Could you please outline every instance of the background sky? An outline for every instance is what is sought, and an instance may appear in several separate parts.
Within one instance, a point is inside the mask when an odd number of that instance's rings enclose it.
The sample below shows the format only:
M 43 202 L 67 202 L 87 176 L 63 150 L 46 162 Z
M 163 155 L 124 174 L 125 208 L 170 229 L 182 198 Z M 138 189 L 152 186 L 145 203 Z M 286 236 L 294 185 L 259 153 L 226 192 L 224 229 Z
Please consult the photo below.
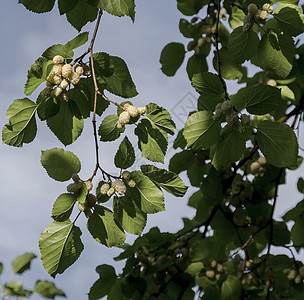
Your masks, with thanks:
M 160 70 L 159 58 L 162 48 L 168 43 L 174 41 L 187 42 L 178 31 L 178 23 L 181 16 L 176 7 L 176 0 L 142 0 L 137 2 L 135 24 L 128 17 L 118 18 L 104 13 L 94 48 L 95 52 L 105 52 L 122 58 L 126 61 L 139 93 L 132 101 L 137 106 L 143 106 L 148 103 L 153 102 L 168 109 L 172 114 L 178 129 L 182 127 L 189 111 L 194 110 L 197 96 L 188 79 L 185 69 L 185 63 L 173 78 L 166 77 Z M 0 144 L 0 261 L 4 263 L 4 272 L 0 278 L 2 283 L 12 279 L 19 280 L 18 276 L 12 276 L 11 261 L 17 256 L 26 252 L 33 252 L 39 255 L 38 241 L 41 231 L 52 222 L 51 211 L 54 202 L 59 195 L 65 192 L 67 183 L 60 183 L 49 178 L 40 163 L 41 150 L 63 146 L 46 126 L 37 119 L 39 133 L 34 141 L 20 149 Z M 0 123 L 2 128 L 6 121 L 5 114 L 9 105 L 16 99 L 24 98 L 24 87 L 28 70 L 33 62 L 50 46 L 54 44 L 65 43 L 79 33 L 67 23 L 65 16 L 60 16 L 56 7 L 52 13 L 38 15 L 27 11 L 21 4 L 11 0 L 2 0 L 0 7 L 1 43 L 0 54 Z M 98 277 L 94 267 L 104 263 L 113 264 L 119 269 L 123 265 L 115 262 L 111 259 L 121 252 L 114 248 L 108 249 L 96 242 L 86 230 L 86 220 L 83 216 L 77 222 L 83 233 L 82 238 L 85 248 L 79 259 L 61 275 L 56 275 L 55 284 L 67 294 L 68 299 L 85 299 L 90 287 Z M 193 209 L 185 205 L 193 190 L 189 190 L 184 198 L 174 198 L 165 193 L 166 212 L 149 215 L 145 232 L 157 225 L 164 231 L 174 232 L 182 227 L 182 217 L 192 217 L 195 213 Z M 66 149 L 75 153 L 82 162 L 81 178 L 85 179 L 90 177 L 95 165 L 94 147 L 91 122 L 87 120 L 81 137 Z M 295 204 L 302 196 L 294 190 L 303 168 L 290 176 L 287 184 L 280 191 L 279 203 L 276 215 L 280 215 Z M 24 273 L 21 278 L 26 288 L 32 289 L 36 280 L 53 280 L 42 267 L 41 260 L 38 258 L 33 261 L 31 270 Z M 109 172 L 116 172 L 113 163 L 113 157 L 120 142 L 100 144 L 101 166 Z M 135 147 L 136 143 L 132 128 L 126 131 Z M 81 30 L 92 32 L 95 25 L 90 23 Z M 237 89 L 235 83 L 229 83 L 229 93 L 233 92 Z M 80 50 L 75 52 L 76 56 L 88 49 L 86 44 Z M 36 102 L 37 92 L 28 98 Z M 107 94 L 112 100 L 121 101 L 118 97 Z M 116 108 L 107 109 L 106 114 L 114 113 Z M 135 237 L 129 235 L 126 242 L 132 242 Z M 43 299 L 35 295 L 31 299 Z M 169 158 L 174 153 L 169 149 Z

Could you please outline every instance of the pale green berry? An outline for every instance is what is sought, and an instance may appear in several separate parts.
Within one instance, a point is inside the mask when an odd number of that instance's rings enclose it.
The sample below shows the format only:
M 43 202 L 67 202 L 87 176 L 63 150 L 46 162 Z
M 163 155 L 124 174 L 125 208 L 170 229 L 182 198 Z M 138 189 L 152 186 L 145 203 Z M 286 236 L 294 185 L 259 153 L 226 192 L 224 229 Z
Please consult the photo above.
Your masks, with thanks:
M 258 12 L 258 6 L 256 4 L 252 3 L 250 5 L 249 3 L 247 10 L 248 8 L 248 13 L 252 15 L 253 16 L 255 16 Z
M 302 276 L 301 275 L 297 275 L 295 279 L 294 280 L 295 284 L 298 284 L 302 282 Z
M 219 280 L 221 275 L 219 273 L 215 275 L 216 280 Z
M 82 188 L 82 184 L 77 183 L 79 182 L 75 182 L 73 183 L 68 185 L 67 187 L 67 191 L 71 193 L 76 193 Z
M 125 180 L 130 180 L 131 178 L 131 173 L 128 171 L 123 171 L 122 176 Z
M 63 90 L 60 96 L 63 101 L 68 102 L 69 98 L 68 93 L 66 90 Z
M 73 181 L 78 182 L 80 181 L 80 178 L 78 174 L 76 173 L 75 172 L 72 176 Z
M 250 125 L 250 116 L 246 114 L 241 114 L 240 119 L 243 125 L 248 126 Z
M 223 266 L 221 264 L 217 264 L 217 268 L 216 266 L 217 271 L 221 273 L 222 271 L 223 273 Z
M 254 174 L 259 172 L 260 170 L 261 164 L 260 166 L 259 162 L 255 161 L 257 162 L 253 162 L 250 166 L 250 170 L 251 168 L 252 173 L 254 173 Z
M 221 105 L 221 109 L 225 112 L 227 113 L 228 112 L 232 110 L 234 106 L 233 102 L 229 100 L 224 101 Z
M 85 181 L 85 185 L 86 185 L 88 191 L 91 191 L 93 187 L 93 185 L 91 181 Z
M 296 278 L 297 274 L 296 270 L 291 270 L 288 275 L 287 278 L 290 280 L 294 280 Z
M 79 211 L 84 212 L 86 210 L 87 206 L 85 203 L 79 203 L 78 201 L 78 207 Z
M 128 180 L 130 181 L 127 181 L 128 186 L 132 188 L 134 188 L 136 186 L 136 182 L 132 179 Z

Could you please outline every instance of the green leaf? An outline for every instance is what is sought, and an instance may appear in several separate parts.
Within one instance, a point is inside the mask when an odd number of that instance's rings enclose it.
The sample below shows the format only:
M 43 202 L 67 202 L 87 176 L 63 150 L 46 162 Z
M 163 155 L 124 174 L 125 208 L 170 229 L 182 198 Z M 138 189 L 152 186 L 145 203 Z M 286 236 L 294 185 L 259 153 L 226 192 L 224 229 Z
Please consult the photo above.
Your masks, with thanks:
M 2 274 L 3 270 L 3 263 L 0 262 L 0 276 Z M 0 288 L 0 290 L 1 290 L 1 289 Z
M 82 185 L 80 190 L 75 194 L 76 198 L 76 200 L 80 203 L 85 203 L 87 195 L 88 195 L 88 190 L 86 185 L 85 182 L 81 182 L 81 186 Z
M 284 34 L 278 35 L 273 32 L 268 34 L 264 34 L 258 48 L 257 55 L 254 57 L 253 62 L 260 67 L 266 71 L 270 71 L 274 73 L 279 77 L 286 78 L 289 74 L 292 68 L 295 50 L 294 45 L 293 38 Z
M 24 297 L 28 297 L 33 293 L 32 291 L 23 289 L 23 285 L 22 282 L 18 281 L 14 281 L 4 285 L 5 289 L 4 292 L 4 296 L 15 296 Z
M 206 61 L 206 57 L 203 55 L 197 55 L 195 54 L 189 58 L 187 63 L 187 67 L 186 68 L 189 79 L 192 80 L 193 75 L 198 73 L 207 72 L 208 70 L 208 66 Z
M 27 98 L 15 100 L 10 106 L 7 112 L 6 116 L 9 121 L 4 127 L 2 133 L 2 139 L 3 143 L 13 146 L 18 147 L 22 147 L 23 143 L 29 143 L 33 141 L 36 135 L 37 131 L 37 127 L 36 123 L 35 114 L 38 106 L 33 102 Z
M 220 57 L 221 61 L 225 62 L 225 63 L 221 65 L 221 71 L 222 77 L 229 80 L 233 80 L 237 79 L 240 80 L 243 78 L 244 72 L 243 68 L 241 64 L 236 62 L 228 51 L 228 49 L 224 47 L 222 47 L 219 52 Z M 214 55 L 213 64 L 214 68 L 218 73 L 218 62 L 216 53 L 214 51 Z
M 183 134 L 187 142 L 187 146 L 196 149 L 208 149 L 212 145 L 216 143 L 220 137 L 221 125 L 220 121 L 214 121 L 212 112 L 207 111 L 201 111 L 194 113 L 190 116 L 186 122 Z
M 83 91 L 76 88 L 74 88 L 69 90 L 69 96 L 70 100 L 73 100 L 77 105 L 81 114 L 81 115 L 84 119 L 90 116 L 90 112 L 91 106 L 90 108 L 90 103 L 86 95 Z
M 206 72 L 201 72 L 203 73 L 194 74 L 192 78 L 192 84 L 195 89 L 200 95 L 198 102 L 198 106 L 199 110 L 206 110 L 214 111 L 217 104 L 225 100 L 225 92 L 222 84 L 218 76 L 218 75 L 212 73 Z
M 183 62 L 185 55 L 186 52 L 183 44 L 179 43 L 176 43 L 172 42 L 165 46 L 161 52 L 160 61 L 162 68 L 161 67 L 162 72 L 168 76 L 174 76 L 176 72 Z
M 115 270 L 112 266 L 104 264 L 96 267 L 96 271 L 100 276 L 100 277 L 93 285 L 90 289 L 89 295 L 88 295 L 90 300 L 92 299 L 93 300 L 102 298 L 108 294 L 115 283 L 116 281 L 117 276 L 116 275 Z
M 98 9 L 97 8 L 90 5 L 89 6 L 88 0 L 78 0 L 77 4 L 73 9 L 66 13 L 67 19 L 73 27 L 74 27 L 79 31 L 81 30 L 84 25 L 95 20 L 97 16 Z
M 84 123 L 83 119 L 78 119 L 74 114 L 72 101 L 67 102 L 62 102 L 60 105 L 60 110 L 56 115 L 52 117 L 47 120 L 47 125 L 60 141 L 66 146 L 74 142 L 81 134 L 83 129 Z
M 233 6 L 231 10 L 231 13 L 229 17 L 229 23 L 231 27 L 233 30 L 237 28 L 238 27 L 243 26 L 243 19 L 245 15 L 243 11 L 240 9 L 234 6 Z
M 303 233 L 304 219 L 303 217 L 298 217 L 300 218 L 297 218 L 294 225 L 293 226 L 291 230 L 291 237 L 294 244 L 295 245 L 304 247 L 304 237 Z
M 59 112 L 60 108 L 60 102 L 57 98 L 53 98 L 50 94 L 48 89 L 46 87 L 39 95 L 36 102 L 37 102 L 38 106 L 37 110 L 38 116 L 42 121 L 52 117 L 56 115 Z
M 179 148 L 184 149 L 186 147 L 187 143 L 183 135 L 183 129 L 181 129 L 178 133 L 175 140 L 174 139 L 173 148 L 175 149 Z
M 221 289 L 221 299 L 234 300 L 239 300 L 241 296 L 242 290 L 242 285 L 237 277 L 232 275 L 228 275 L 227 279 L 223 282 Z
M 269 113 L 275 110 L 280 104 L 281 95 L 280 94 L 280 89 L 267 85 L 256 85 L 251 87 L 247 87 L 240 90 L 232 99 L 234 103 L 237 110 L 240 111 L 244 108 L 251 114 L 262 115 Z
M 204 5 L 208 4 L 208 1 L 204 0 L 177 0 L 177 7 L 183 14 L 187 16 L 191 16 L 199 12 L 199 11 Z
M 136 128 L 135 133 L 138 137 L 138 147 L 142 152 L 142 156 L 152 161 L 164 163 L 164 158 L 167 148 L 168 143 L 166 134 L 164 135 L 161 131 L 156 128 L 153 128 L 150 122 L 146 119 L 142 119 Z
M 135 156 L 134 149 L 132 145 L 127 137 L 125 137 L 123 141 L 122 141 L 116 154 L 114 159 L 115 165 L 117 168 L 126 169 L 132 166 L 135 160 Z
M 141 210 L 145 213 L 149 214 L 153 214 L 165 210 L 164 201 L 164 196 L 162 191 L 146 176 L 142 172 L 138 171 L 134 171 L 131 173 L 131 177 L 136 183 L 135 188 L 127 189 L 127 196 L 132 199 L 134 199 L 139 202 L 139 206 Z
M 38 280 L 36 283 L 34 291 L 35 292 L 49 299 L 53 299 L 57 296 L 59 296 L 66 297 L 64 292 L 56 287 L 54 283 L 49 281 L 42 281 Z
M 102 9 L 113 15 L 121 17 L 122 16 L 130 16 L 130 17 L 134 23 L 135 13 L 135 5 L 134 0 L 89 0 L 90 4 Z
M 297 165 L 298 146 L 297 139 L 294 132 L 291 127 L 286 124 L 275 122 L 265 120 L 258 124 L 256 138 L 259 146 L 262 152 L 267 160 L 267 162 L 277 167 L 292 167 Z
M 14 274 L 21 274 L 25 271 L 30 268 L 31 261 L 35 258 L 36 258 L 36 255 L 32 253 L 25 253 L 15 258 L 12 262 L 12 266 Z
M 168 192 L 177 197 L 182 197 L 186 194 L 187 188 L 183 182 L 178 175 L 173 172 L 158 168 L 152 165 L 142 165 L 141 167 L 142 173 L 151 179 L 156 185 L 158 185 Z
M 135 97 L 138 93 L 127 66 L 123 59 L 115 56 L 111 56 L 106 53 L 95 53 L 93 57 L 94 57 L 94 64 L 97 80 L 100 85 L 102 89 L 105 89 L 114 94 L 121 97 L 126 98 L 130 98 Z
M 304 194 L 304 180 L 301 176 L 298 180 L 297 184 L 297 188 L 300 193 Z
M 39 241 L 39 246 L 41 254 L 42 263 L 47 272 L 53 277 L 57 275 L 62 273 L 77 260 L 83 250 L 84 247 L 81 241 L 80 237 L 82 233 L 79 228 L 74 225 L 70 220 L 67 220 L 63 222 L 54 222 L 44 229 L 40 236 Z
M 277 10 L 276 8 L 276 14 L 275 12 L 274 17 L 278 25 L 282 31 L 289 35 L 296 36 L 304 32 L 304 25 L 302 20 L 297 9 L 291 7 L 285 6 L 285 7 L 281 5 Z
M 36 13 L 43 13 L 51 11 L 54 5 L 55 1 L 55 0 L 42 1 L 38 0 L 19 0 L 19 3 L 23 4 L 27 10 L 29 10 Z
M 88 219 L 87 226 L 89 231 L 93 237 L 96 241 L 107 246 L 108 247 L 123 245 L 126 237 L 123 231 L 115 224 L 113 212 L 105 207 L 99 205 L 95 205 L 93 215 Z
M 55 221 L 62 222 L 68 219 L 70 216 L 72 212 L 74 206 L 77 200 L 74 194 L 68 193 L 64 193 L 59 196 L 56 200 L 53 206 L 52 213 L 52 217 Z
M 195 34 L 195 26 L 189 22 L 185 19 L 180 19 L 179 24 L 179 29 L 181 33 L 182 33 L 184 37 L 188 38 L 192 38 Z
M 174 134 L 175 129 L 175 125 L 173 121 L 169 112 L 165 109 L 153 103 L 149 103 L 146 107 L 146 118 L 150 121 L 153 126 L 154 127 L 158 128 L 172 135 Z
M 239 160 L 246 151 L 246 144 L 247 136 L 241 133 L 230 127 L 226 126 L 223 130 L 220 138 L 218 143 L 212 146 L 211 150 L 212 164 L 217 170 L 228 165 L 229 162 L 234 162 Z
M 253 57 L 256 53 L 259 43 L 259 39 L 257 33 L 251 30 L 249 31 L 243 31 L 243 26 L 240 26 L 235 29 L 231 34 L 228 41 L 228 50 L 229 52 L 233 57 L 236 63 L 242 63 L 246 60 L 248 60 Z
M 125 197 L 114 197 L 113 208 L 115 221 L 127 232 L 131 234 L 140 235 L 145 227 L 147 220 L 147 216 L 138 206 L 136 202 L 132 199 L 124 196 Z
M 118 127 L 117 129 L 118 116 L 116 115 L 110 115 L 106 117 L 105 117 L 102 122 L 99 128 L 98 132 L 101 141 L 113 141 L 117 139 L 124 130 L 126 128 L 119 129 Z
M 57 148 L 53 148 L 53 149 L 42 151 L 41 158 L 41 164 L 46 170 L 49 176 L 54 179 L 58 181 L 66 181 L 72 178 L 73 173 L 79 173 L 81 166 L 80 162 L 77 156 L 72 152 Z
M 74 52 L 70 50 L 67 51 L 67 50 L 64 45 L 60 44 L 56 44 L 51 46 L 44 51 L 42 55 L 43 57 L 49 59 L 47 60 L 52 60 L 54 56 L 59 55 L 60 55 L 68 62 L 72 60 L 74 55 Z
M 48 60 L 44 57 L 39 57 L 31 67 L 32 68 L 28 71 L 27 80 L 25 87 L 24 93 L 28 96 L 32 94 L 38 87 L 39 85 L 45 81 L 48 75 L 51 71 L 52 65 L 53 67 L 53 62 L 50 60 Z
M 190 165 L 192 165 L 195 157 L 193 152 L 190 150 L 184 150 L 184 151 L 177 153 L 171 158 L 169 165 L 169 170 L 174 172 L 174 173 L 178 174 L 183 171 L 187 170 Z
M 67 42 L 64 46 L 64 48 L 67 53 L 72 50 L 77 48 L 85 44 L 88 40 L 88 38 L 89 32 L 83 32 L 71 40 Z M 76 0 L 78 1 L 80 0 Z
M 58 0 L 58 6 L 60 14 L 61 15 L 62 15 L 68 12 L 74 8 L 78 2 L 78 0 Z

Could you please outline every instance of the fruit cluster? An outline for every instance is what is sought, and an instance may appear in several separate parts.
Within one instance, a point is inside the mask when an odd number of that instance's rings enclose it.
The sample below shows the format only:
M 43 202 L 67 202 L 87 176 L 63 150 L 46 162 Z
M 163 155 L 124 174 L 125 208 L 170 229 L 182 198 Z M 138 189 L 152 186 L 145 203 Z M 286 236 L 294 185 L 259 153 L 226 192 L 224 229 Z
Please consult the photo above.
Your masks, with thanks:
M 79 83 L 80 77 L 82 75 L 89 75 L 89 69 L 86 65 L 82 66 L 78 65 L 74 66 L 74 72 L 71 64 L 64 64 L 64 58 L 60 55 L 56 55 L 53 59 L 54 64 L 52 69 L 46 80 L 46 85 L 52 89 L 52 97 L 61 97 L 63 101 L 68 101 L 68 96 L 67 89 L 71 84 L 75 86 Z
M 304 266 L 301 266 L 299 269 L 299 270 L 287 268 L 283 270 L 283 273 L 288 276 L 287 277 L 290 281 L 294 281 L 295 284 L 299 284 L 303 282 L 304 276 Z
M 270 4 L 266 3 L 262 6 L 262 9 L 259 9 L 257 5 L 253 3 L 251 3 L 250 5 L 249 3 L 247 10 L 248 10 L 248 14 L 244 17 L 243 22 L 243 31 L 249 31 L 252 27 L 255 21 L 259 23 L 260 23 L 264 24 L 268 18 L 268 15 L 273 13 L 274 9 Z
M 214 279 L 219 280 L 224 273 L 225 275 L 226 269 L 223 265 L 219 263 L 215 260 L 212 260 L 209 265 L 205 272 L 207 278 L 212 279 Z
M 259 157 L 255 162 L 251 163 L 250 168 L 253 174 L 261 174 L 265 173 L 266 169 L 267 161 L 265 157 Z
M 146 108 L 144 107 L 136 107 L 128 103 L 126 103 L 123 108 L 124 110 L 124 111 L 120 113 L 119 118 L 117 124 L 117 128 L 122 128 L 127 124 L 130 122 L 131 117 L 134 118 L 135 118 L 139 115 L 146 113 Z
M 214 120 L 219 120 L 225 115 L 226 120 L 228 125 L 233 128 L 234 128 L 241 133 L 245 133 L 245 126 L 249 126 L 250 124 L 250 119 L 249 115 L 245 114 L 241 114 L 239 118 L 238 113 L 234 110 L 234 106 L 233 102 L 229 100 L 225 100 L 224 102 L 218 104 L 215 108 L 215 113 L 213 117 Z

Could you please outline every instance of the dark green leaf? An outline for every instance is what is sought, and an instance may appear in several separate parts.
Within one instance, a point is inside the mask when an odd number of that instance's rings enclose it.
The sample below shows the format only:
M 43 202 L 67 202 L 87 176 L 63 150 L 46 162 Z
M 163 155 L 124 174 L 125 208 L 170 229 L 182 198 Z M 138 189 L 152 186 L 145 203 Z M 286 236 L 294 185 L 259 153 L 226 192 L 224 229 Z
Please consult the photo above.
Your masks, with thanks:
M 70 216 L 72 212 L 74 206 L 77 200 L 74 194 L 68 193 L 64 193 L 59 196 L 56 200 L 53 206 L 52 213 L 52 218 L 56 221 L 62 222 L 68 219 Z
M 296 166 L 297 164 L 298 146 L 297 139 L 294 132 L 291 127 L 286 124 L 276 122 L 268 121 L 267 120 L 260 123 L 257 128 L 257 133 L 256 138 L 259 146 L 262 152 L 267 160 L 267 162 L 277 167 L 289 167 Z
M 109 247 L 121 245 L 124 243 L 126 237 L 124 233 L 117 225 L 114 220 L 114 215 L 110 210 L 103 206 L 95 205 L 93 214 L 88 220 L 87 227 L 93 237 L 96 241 Z
M 201 111 L 194 113 L 190 116 L 186 122 L 183 134 L 187 142 L 188 147 L 196 149 L 208 149 L 212 145 L 216 143 L 220 137 L 221 125 L 220 121 L 214 121 L 212 112 L 207 111 Z
M 35 292 L 49 299 L 53 299 L 57 296 L 66 297 L 64 292 L 56 287 L 54 283 L 49 281 L 41 281 L 39 279 L 36 283 L 34 291 Z
M 2 274 L 3 270 L 3 263 L 0 262 L 0 276 Z
M 96 267 L 96 271 L 100 276 L 100 277 L 93 285 L 90 289 L 89 295 L 89 299 L 96 300 L 94 299 L 99 299 L 107 295 L 110 291 L 113 285 L 115 284 L 117 276 L 116 275 L 115 270 L 112 266 L 104 264 Z
M 19 3 L 23 4 L 25 7 L 27 9 L 33 12 L 38 13 L 43 13 L 51 11 L 54 5 L 55 1 L 55 0 L 42 1 L 38 0 L 19 0 Z
M 226 126 L 222 132 L 221 136 L 218 143 L 212 146 L 211 150 L 212 164 L 217 170 L 228 165 L 229 162 L 234 162 L 239 160 L 246 151 L 246 144 L 247 136 L 241 133 L 236 130 Z
M 4 296 L 15 296 L 24 297 L 28 297 L 33 293 L 32 291 L 23 289 L 23 285 L 22 282 L 18 281 L 13 281 L 9 283 L 4 285 L 5 290 L 4 291 Z
M 83 119 L 78 119 L 74 114 L 73 109 L 72 111 L 73 106 L 72 101 L 67 102 L 63 102 L 61 103 L 59 112 L 53 117 L 47 120 L 47 125 L 60 141 L 66 146 L 74 142 L 81 134 L 83 129 L 84 123 Z
M 162 133 L 161 131 L 156 128 L 153 128 L 150 122 L 146 119 L 142 119 L 136 128 L 135 133 L 138 137 L 138 147 L 142 152 L 142 156 L 152 161 L 159 162 L 164 162 L 164 156 L 166 152 L 168 143 L 166 134 Z
M 301 176 L 298 180 L 297 184 L 297 188 L 299 192 L 304 194 L 304 180 Z
M 67 42 L 64 46 L 65 51 L 68 53 L 69 53 L 69 51 L 73 50 L 85 44 L 88 40 L 88 38 L 89 32 L 83 32 L 71 40 Z M 76 0 L 79 1 L 81 0 Z
M 173 148 L 175 149 L 179 148 L 184 149 L 186 147 L 187 143 L 183 135 L 183 129 L 179 131 L 177 135 L 175 141 L 174 139 Z
M 114 197 L 113 208 L 114 213 L 114 217 L 117 223 L 126 231 L 131 234 L 140 235 L 145 227 L 147 220 L 147 215 L 139 208 L 137 204 L 133 199 L 126 197 Z
M 259 43 L 259 39 L 257 33 L 251 30 L 249 31 L 243 31 L 243 26 L 236 28 L 231 34 L 229 38 L 228 45 L 228 50 L 233 57 L 236 63 L 242 63 L 246 60 L 248 60 L 253 57 L 256 53 Z
M 303 217 L 299 217 L 295 222 L 291 230 L 291 237 L 294 244 L 295 245 L 304 247 L 304 238 L 303 231 L 304 223 L 304 219 Z
M 68 12 L 74 8 L 78 2 L 78 0 L 58 0 L 58 6 L 60 14 L 61 15 L 62 15 Z
M 50 94 L 49 90 L 46 87 L 39 95 L 37 99 L 38 108 L 37 109 L 38 116 L 42 121 L 52 117 L 56 115 L 59 112 L 60 108 L 60 102 L 57 98 L 53 98 Z
M 179 43 L 170 43 L 164 47 L 161 53 L 160 60 L 160 62 L 162 66 L 161 71 L 168 76 L 174 76 L 176 72 L 181 65 L 184 59 L 185 55 L 185 49 L 183 44 Z
M 169 170 L 174 172 L 174 173 L 178 174 L 183 171 L 187 170 L 190 165 L 192 165 L 195 157 L 191 150 L 184 150 L 184 151 L 177 153 L 171 158 L 169 165 Z
M 38 106 L 33 102 L 27 98 L 15 100 L 10 106 L 7 112 L 6 116 L 9 121 L 4 127 L 2 133 L 2 139 L 3 143 L 13 146 L 18 147 L 22 147 L 23 143 L 28 143 L 32 142 L 36 135 L 37 131 L 37 127 L 36 123 L 35 114 Z
M 113 141 L 117 139 L 124 130 L 126 128 L 119 129 L 118 127 L 117 129 L 118 116 L 116 115 L 110 115 L 106 117 L 105 117 L 102 122 L 99 128 L 98 132 L 101 141 Z
M 296 8 L 292 8 L 287 6 L 285 7 L 281 5 L 278 10 L 277 8 L 276 10 L 276 14 L 275 12 L 274 17 L 275 18 L 278 25 L 282 31 L 289 35 L 296 36 L 304 32 L 304 26 L 303 21 L 300 16 L 298 11 Z
M 208 4 L 208 1 L 206 0 L 177 0 L 177 7 L 183 14 L 187 16 L 191 16 L 199 12 L 199 11 L 204 5 Z
M 69 90 L 69 96 L 70 100 L 72 100 L 76 103 L 78 108 L 81 115 L 84 119 L 90 116 L 90 112 L 91 106 L 90 108 L 90 103 L 85 93 L 78 89 L 74 88 Z
M 66 181 L 72 178 L 72 175 L 79 172 L 81 167 L 80 161 L 76 155 L 69 151 L 66 151 L 62 149 L 54 148 L 53 149 L 42 151 L 41 158 L 41 164 L 46 170 L 49 176 L 54 179 L 58 181 Z
M 240 111 L 244 108 L 251 114 L 262 115 L 269 113 L 275 110 L 280 104 L 281 95 L 280 94 L 280 89 L 267 85 L 256 85 L 251 87 L 247 87 L 240 90 L 232 99 L 234 103 L 237 110 Z
M 195 32 L 195 26 L 189 22 L 185 19 L 180 19 L 179 24 L 179 29 L 181 33 L 182 33 L 184 37 L 188 38 L 192 38 L 194 36 Z
M 118 96 L 126 98 L 130 98 L 135 97 L 138 93 L 127 66 L 123 59 L 115 56 L 111 56 L 106 53 L 94 53 L 94 65 L 96 73 L 98 83 L 100 84 L 102 89 L 105 89 L 114 94 Z
M 268 34 L 264 34 L 258 48 L 257 54 L 254 58 L 254 63 L 266 71 L 270 71 L 274 73 L 279 77 L 286 78 L 291 71 L 293 62 L 295 49 L 293 39 L 285 34 L 278 35 L 273 32 Z
M 36 258 L 36 255 L 32 253 L 24 253 L 24 254 L 17 257 L 12 261 L 12 266 L 14 274 L 21 274 L 26 270 L 30 268 L 31 261 L 35 258 Z
M 74 225 L 70 220 L 67 220 L 63 222 L 54 222 L 44 229 L 40 236 L 39 242 L 39 246 L 41 254 L 42 263 L 47 272 L 53 277 L 57 275 L 62 273 L 77 260 L 83 250 L 84 247 L 81 241 L 80 237 L 82 233 L 79 228 Z
M 153 126 L 153 127 L 157 127 L 162 130 L 170 134 L 174 134 L 175 129 L 175 125 L 173 121 L 169 112 L 165 109 L 153 103 L 149 103 L 146 107 L 146 116 Z
M 66 13 L 67 19 L 73 27 L 74 27 L 79 31 L 81 30 L 84 25 L 95 20 L 97 16 L 98 9 L 97 8 L 90 5 L 89 6 L 88 0 L 78 0 L 77 4 L 73 9 Z
M 131 174 L 131 178 L 136 182 L 136 186 L 133 188 L 127 190 L 127 196 L 139 202 L 139 207 L 143 212 L 149 214 L 153 214 L 165 210 L 164 203 L 164 197 L 162 191 L 146 176 L 142 172 L 138 171 L 133 171 Z
M 234 300 L 239 300 L 241 296 L 242 290 L 242 285 L 240 281 L 237 277 L 232 275 L 228 275 L 227 279 L 223 282 L 221 290 L 221 299 Z
M 195 55 L 194 53 L 194 55 L 190 57 L 187 63 L 187 67 L 186 68 L 189 79 L 192 80 L 193 75 L 199 73 L 206 72 L 208 71 L 208 67 L 206 59 L 207 58 L 203 55 Z
M 134 23 L 135 13 L 135 5 L 134 0 L 106 0 L 108 1 L 102 0 L 89 0 L 90 4 L 102 9 L 113 15 L 118 16 L 130 16 Z
M 134 149 L 132 145 L 127 137 L 125 137 L 123 141 L 122 141 L 116 154 L 114 159 L 115 165 L 117 168 L 126 169 L 132 166 L 135 160 L 135 156 Z
M 218 76 L 218 75 L 212 73 L 206 72 L 201 72 L 203 73 L 194 74 L 192 78 L 192 84 L 196 91 L 201 95 L 198 101 L 198 106 L 199 110 L 207 110 L 214 111 L 215 107 L 218 103 L 223 102 L 225 98 L 225 92 L 222 84 Z
M 153 182 L 161 187 L 168 192 L 177 197 L 183 197 L 187 190 L 187 188 L 183 182 L 178 175 L 171 171 L 164 170 L 151 165 L 142 165 L 141 168 L 143 174 L 150 178 Z

